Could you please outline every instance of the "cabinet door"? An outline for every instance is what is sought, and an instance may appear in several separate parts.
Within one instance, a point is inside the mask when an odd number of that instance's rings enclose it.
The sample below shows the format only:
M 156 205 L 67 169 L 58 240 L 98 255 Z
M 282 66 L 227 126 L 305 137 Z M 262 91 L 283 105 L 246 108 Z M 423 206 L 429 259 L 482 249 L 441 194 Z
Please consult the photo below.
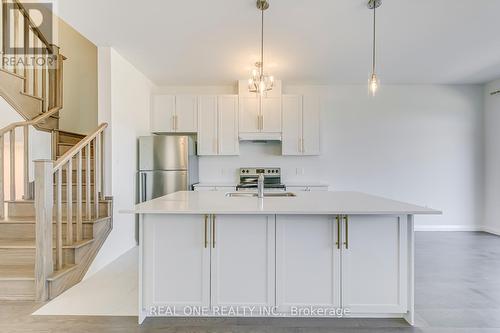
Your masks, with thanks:
M 144 284 L 143 303 L 148 310 L 150 306 L 209 306 L 210 294 L 210 248 L 208 242 L 210 224 L 208 220 L 205 227 L 205 220 L 203 215 L 161 215 L 147 214 L 142 218 L 144 238 L 152 241 L 144 243 L 143 264 L 143 276 Z M 207 244 L 204 243 L 207 235 Z
M 337 246 L 338 236 L 338 226 L 333 216 L 299 215 L 276 215 L 276 274 L 277 304 L 279 311 L 288 312 L 292 306 L 299 307 L 309 306 L 316 307 L 340 307 L 340 250 Z
M 283 102 L 283 112 L 282 117 L 283 121 L 282 138 L 282 155 L 301 155 L 302 139 L 302 97 L 297 95 L 283 95 L 282 104 Z
M 175 96 L 167 95 L 153 95 L 152 100 L 151 118 L 150 119 L 151 123 L 150 125 L 150 129 L 152 133 L 158 133 L 173 132 L 174 130 L 175 101 Z
M 188 133 L 193 132 L 197 132 L 197 96 L 178 95 L 176 98 L 175 108 L 176 118 L 176 132 Z
M 211 292 L 212 306 L 273 306 L 275 301 L 275 219 L 274 215 L 216 215 L 213 224 L 215 231 L 214 243 L 211 253 Z
M 238 122 L 238 96 L 218 96 L 218 151 L 219 155 L 239 155 Z
M 198 155 L 217 155 L 218 153 L 217 143 L 218 133 L 218 123 L 217 100 L 217 96 L 200 96 L 198 102 Z
M 261 119 L 262 124 L 261 126 L 262 132 L 269 133 L 278 133 L 282 132 L 282 122 L 281 116 L 282 112 L 281 97 L 262 97 L 262 108 L 261 113 L 262 121 Z
M 256 96 L 251 96 L 247 97 L 239 97 L 239 132 L 248 133 L 255 133 L 260 131 L 260 123 L 259 119 L 260 113 L 260 99 Z
M 302 131 L 303 143 L 302 141 L 303 150 L 303 155 L 320 155 L 320 102 L 319 97 L 315 96 L 304 96 L 303 99 Z
M 343 307 L 349 308 L 353 314 L 375 313 L 405 313 L 407 309 L 407 296 L 406 292 L 407 278 L 407 235 L 406 231 L 407 225 L 406 216 L 349 216 L 348 229 L 344 221 L 343 235 L 345 243 L 342 252 L 342 273 Z

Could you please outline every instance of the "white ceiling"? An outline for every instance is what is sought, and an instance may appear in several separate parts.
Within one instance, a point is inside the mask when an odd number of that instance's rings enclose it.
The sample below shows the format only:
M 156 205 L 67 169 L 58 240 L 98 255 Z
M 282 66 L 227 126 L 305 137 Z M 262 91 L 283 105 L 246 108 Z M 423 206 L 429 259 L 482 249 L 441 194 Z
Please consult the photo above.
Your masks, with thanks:
M 59 15 L 98 46 L 112 46 L 154 82 L 160 85 L 181 85 L 185 84 L 206 85 L 233 84 L 237 79 L 246 78 L 259 53 L 260 18 L 254 0 L 142 0 L 61 0 L 59 4 Z M 500 0 L 383 0 L 383 6 L 377 11 L 379 50 L 379 75 L 382 83 L 439 84 L 483 83 L 500 77 L 500 33 L 499 26 Z M 371 14 L 364 0 L 270 0 L 270 8 L 266 13 L 266 60 L 269 72 L 287 82 L 320 84 L 351 83 L 355 84 L 367 82 L 371 64 Z

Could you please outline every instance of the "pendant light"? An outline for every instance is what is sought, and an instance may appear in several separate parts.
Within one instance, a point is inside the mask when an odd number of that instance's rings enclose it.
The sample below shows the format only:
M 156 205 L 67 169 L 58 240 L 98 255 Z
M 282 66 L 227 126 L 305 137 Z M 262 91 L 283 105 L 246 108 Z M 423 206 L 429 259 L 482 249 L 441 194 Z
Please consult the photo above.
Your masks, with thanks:
M 248 84 L 249 91 L 252 92 L 263 94 L 264 92 L 272 90 L 274 83 L 274 77 L 265 73 L 264 68 L 264 11 L 269 8 L 269 4 L 267 0 L 257 0 L 256 5 L 261 13 L 261 44 L 260 61 L 255 63 L 255 67 L 252 71 L 252 77 L 249 79 Z
M 375 96 L 379 87 L 380 83 L 376 73 L 376 9 L 381 6 L 383 0 L 369 0 L 368 4 L 368 8 L 373 11 L 373 35 L 372 66 L 372 70 L 371 75 L 369 79 L 368 85 L 369 93 L 373 96 Z

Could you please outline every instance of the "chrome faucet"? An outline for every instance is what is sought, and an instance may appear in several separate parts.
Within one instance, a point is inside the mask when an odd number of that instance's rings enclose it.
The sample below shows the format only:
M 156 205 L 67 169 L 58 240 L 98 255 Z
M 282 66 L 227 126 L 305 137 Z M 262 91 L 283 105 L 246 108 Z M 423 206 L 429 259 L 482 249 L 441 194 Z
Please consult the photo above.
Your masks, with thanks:
M 258 177 L 258 198 L 263 198 L 264 196 L 264 176 L 261 172 Z

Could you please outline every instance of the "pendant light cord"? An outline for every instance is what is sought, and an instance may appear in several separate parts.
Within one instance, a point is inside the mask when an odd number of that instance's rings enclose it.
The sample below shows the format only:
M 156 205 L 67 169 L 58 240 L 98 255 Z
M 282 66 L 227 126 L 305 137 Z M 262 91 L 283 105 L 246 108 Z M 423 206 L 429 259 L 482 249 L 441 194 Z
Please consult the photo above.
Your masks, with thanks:
M 373 49 L 372 68 L 372 74 L 375 74 L 376 60 L 376 10 L 377 0 L 373 0 Z
M 264 5 L 262 2 L 261 7 L 262 5 L 261 10 L 261 60 L 260 73 L 261 79 L 264 74 L 264 59 L 263 61 L 264 53 Z

